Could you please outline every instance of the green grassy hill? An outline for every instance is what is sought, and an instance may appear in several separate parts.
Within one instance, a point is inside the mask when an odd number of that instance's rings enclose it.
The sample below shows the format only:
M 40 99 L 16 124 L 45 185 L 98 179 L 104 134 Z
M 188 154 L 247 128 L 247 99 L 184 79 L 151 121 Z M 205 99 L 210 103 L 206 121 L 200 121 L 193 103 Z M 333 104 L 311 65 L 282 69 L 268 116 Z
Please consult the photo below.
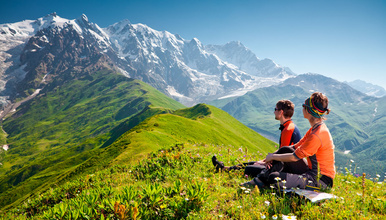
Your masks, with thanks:
M 125 121 L 120 124 L 109 133 L 110 139 L 102 139 L 110 142 L 120 136 L 113 144 L 100 144 L 100 148 L 94 149 L 80 153 L 76 150 L 83 147 L 83 144 L 68 149 L 59 154 L 54 157 L 55 161 L 51 161 L 46 159 L 38 161 L 26 171 L 22 168 L 22 174 L 28 173 L 32 176 L 11 188 L 8 184 L 12 183 L 17 177 L 11 175 L 3 179 L 3 185 L 10 187 L 2 195 L 4 205 L 15 203 L 4 208 L 8 208 L 25 200 L 27 197 L 38 194 L 54 184 L 58 185 L 67 180 L 86 173 L 90 173 L 117 164 L 131 164 L 136 162 L 142 158 L 148 153 L 163 147 L 183 142 L 200 143 L 214 143 L 220 145 L 242 146 L 242 148 L 254 151 L 259 151 L 261 155 L 274 151 L 274 147 L 275 143 L 264 138 L 235 119 L 223 111 L 214 107 L 201 104 L 191 108 L 173 111 L 157 107 L 148 107 L 136 115 Z M 125 126 L 129 126 L 125 129 L 131 129 L 122 135 Z M 36 165 L 37 169 L 42 168 L 39 172 L 33 173 Z M 142 120 L 146 119 L 138 125 L 134 123 Z M 144 119 L 150 115 L 151 117 Z
M 1 153 L 0 180 L 0 207 L 9 204 L 39 188 L 44 188 L 59 181 L 62 175 L 85 161 L 94 155 L 93 151 L 107 141 L 115 139 L 117 134 L 126 132 L 149 116 L 159 113 L 161 109 L 166 112 L 185 107 L 161 93 L 143 82 L 131 79 L 108 70 L 94 73 L 80 79 L 75 79 L 64 83 L 56 87 L 51 86 L 41 91 L 39 96 L 20 106 L 14 114 L 3 121 L 3 128 L 7 135 L 6 141 L 9 146 L 9 151 Z M 157 111 L 145 110 L 151 108 L 157 109 Z
M 242 146 L 252 151 L 258 151 L 264 154 L 274 151 L 275 143 L 263 137 L 247 127 L 235 119 L 227 113 L 215 107 L 202 104 L 190 108 L 178 110 L 170 114 L 160 114 L 149 118 L 128 132 L 124 134 L 111 145 L 105 149 L 105 153 L 97 157 L 115 158 L 110 164 L 114 164 L 129 163 L 133 161 L 137 161 L 140 157 L 137 155 L 144 155 L 161 147 L 169 146 L 178 143 L 183 143 L 187 142 L 194 143 L 212 143 L 218 145 L 223 145 Z M 111 156 L 113 151 L 115 156 Z
M 240 161 L 261 158 L 259 152 L 242 150 L 237 146 L 210 144 L 183 143 L 153 151 L 137 163 L 115 165 L 88 175 L 82 175 L 74 180 L 63 183 L 37 195 L 29 198 L 21 205 L 0 213 L 0 218 L 5 219 L 142 219 L 383 219 L 386 214 L 386 190 L 385 186 L 386 182 L 380 183 L 373 182 L 367 179 L 357 178 L 351 175 L 350 171 L 346 174 L 338 174 L 335 179 L 333 189 L 326 191 L 339 197 L 316 204 L 304 199 L 279 192 L 271 189 L 260 193 L 258 189 L 250 190 L 239 187 L 239 184 L 249 180 L 242 171 L 222 172 L 216 174 L 210 158 L 214 153 L 227 164 L 234 164 Z

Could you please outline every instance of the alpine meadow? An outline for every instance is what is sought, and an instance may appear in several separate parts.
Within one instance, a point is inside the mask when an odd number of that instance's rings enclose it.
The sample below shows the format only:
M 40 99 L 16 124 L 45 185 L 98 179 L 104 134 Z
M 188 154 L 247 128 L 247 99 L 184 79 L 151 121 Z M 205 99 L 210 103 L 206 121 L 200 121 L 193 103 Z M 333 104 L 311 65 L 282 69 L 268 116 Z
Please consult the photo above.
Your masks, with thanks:
M 204 45 L 196 38 L 185 40 L 180 35 L 153 29 L 144 24 L 132 24 L 127 19 L 103 28 L 88 20 L 84 14 L 77 19 L 69 20 L 52 13 L 38 19 L 0 25 L 0 105 L 1 109 L 0 160 L 0 219 L 384 219 L 386 215 L 386 149 L 384 145 L 386 141 L 386 96 L 377 97 L 361 92 L 347 84 L 319 74 L 297 74 L 269 59 L 260 59 L 240 42 L 233 41 L 223 45 Z M 213 155 L 228 165 L 261 160 L 268 154 L 277 151 L 280 134 L 279 123 L 274 117 L 273 113 L 277 100 L 288 99 L 295 103 L 294 121 L 304 136 L 310 126 L 301 113 L 301 104 L 316 90 L 329 96 L 331 112 L 326 121 L 332 135 L 335 146 L 335 163 L 337 171 L 333 187 L 320 190 L 334 198 L 313 201 L 292 191 L 278 190 L 273 186 L 265 190 L 243 188 L 239 184 L 252 180 L 243 170 L 219 171 L 211 164 Z M 371 93 L 383 94 L 377 86 Z

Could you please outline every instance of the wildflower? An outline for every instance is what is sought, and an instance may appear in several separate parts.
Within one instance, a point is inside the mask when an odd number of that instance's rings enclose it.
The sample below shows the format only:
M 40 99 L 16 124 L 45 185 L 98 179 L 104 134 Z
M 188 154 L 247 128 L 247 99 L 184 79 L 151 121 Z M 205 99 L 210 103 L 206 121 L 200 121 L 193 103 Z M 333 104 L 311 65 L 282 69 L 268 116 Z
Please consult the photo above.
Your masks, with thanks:
M 222 218 L 223 216 L 224 215 L 219 215 L 219 218 Z
M 274 220 L 278 219 L 277 218 L 277 215 L 273 215 L 272 218 Z
M 243 152 L 242 148 L 240 147 L 238 150 L 241 152 Z
M 269 201 L 265 201 L 265 205 L 268 206 L 270 205 L 270 202 Z
M 308 180 L 308 183 L 310 184 L 314 183 L 310 180 Z
M 272 185 L 270 185 L 270 188 L 274 189 L 274 186 Z
M 241 206 L 236 207 L 241 209 L 243 207 Z
M 186 201 L 189 201 L 189 198 L 185 198 Z
M 263 214 L 261 214 L 261 219 L 265 219 L 267 217 Z
M 246 188 L 244 187 L 239 188 L 242 190 L 246 190 Z
M 282 219 L 285 220 L 292 220 L 292 219 L 296 220 L 297 219 L 296 216 L 287 215 L 289 216 L 285 215 L 282 215 Z
M 284 191 L 286 188 L 286 186 L 283 186 Z
M 283 180 L 282 183 L 285 184 L 286 182 L 286 180 Z
M 350 160 L 351 163 L 354 163 L 354 160 Z
M 277 182 L 281 180 L 281 178 L 280 177 L 276 177 L 275 179 Z
M 245 175 L 245 178 L 248 178 L 248 175 Z
M 375 175 L 378 177 L 376 178 L 380 178 L 380 175 L 379 174 Z

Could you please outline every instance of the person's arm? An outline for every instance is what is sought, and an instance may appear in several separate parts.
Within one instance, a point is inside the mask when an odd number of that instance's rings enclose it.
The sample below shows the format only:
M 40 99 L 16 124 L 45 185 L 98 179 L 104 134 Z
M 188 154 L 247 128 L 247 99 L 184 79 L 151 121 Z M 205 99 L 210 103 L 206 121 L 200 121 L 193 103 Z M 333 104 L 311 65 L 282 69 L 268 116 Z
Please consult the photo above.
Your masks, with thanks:
M 265 163 L 268 163 L 274 160 L 284 162 L 295 162 L 299 160 L 294 154 L 294 153 L 279 154 L 269 153 L 265 159 L 264 160 Z

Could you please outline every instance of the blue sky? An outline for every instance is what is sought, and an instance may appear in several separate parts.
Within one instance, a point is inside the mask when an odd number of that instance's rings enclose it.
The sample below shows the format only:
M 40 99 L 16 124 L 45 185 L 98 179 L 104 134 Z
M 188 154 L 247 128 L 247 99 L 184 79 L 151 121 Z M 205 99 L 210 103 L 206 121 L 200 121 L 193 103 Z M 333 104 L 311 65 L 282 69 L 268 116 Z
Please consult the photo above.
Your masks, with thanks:
M 259 58 L 270 58 L 280 65 L 289 67 L 298 74 L 309 72 L 318 73 L 342 81 L 350 81 L 358 79 L 386 87 L 386 0 L 254 0 L 250 1 L 238 0 L 108 0 L 69 0 L 65 1 L 49 0 L 0 0 L 0 24 L 17 22 L 27 19 L 33 20 L 55 11 L 61 18 L 74 19 L 86 14 L 90 21 L 97 24 L 102 28 L 127 18 L 132 23 L 143 23 L 156 30 L 165 30 L 189 40 L 196 36 L 203 44 L 224 44 L 230 41 L 239 41 L 254 52 Z

